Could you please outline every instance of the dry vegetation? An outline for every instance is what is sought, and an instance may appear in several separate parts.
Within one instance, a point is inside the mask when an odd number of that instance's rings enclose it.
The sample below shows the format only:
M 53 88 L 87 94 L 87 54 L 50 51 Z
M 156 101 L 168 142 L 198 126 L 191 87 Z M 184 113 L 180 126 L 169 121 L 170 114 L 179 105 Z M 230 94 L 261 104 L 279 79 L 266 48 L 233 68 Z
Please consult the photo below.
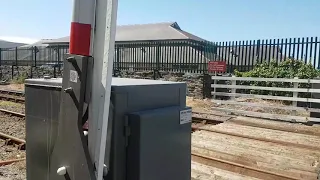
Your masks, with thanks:
M 212 111 L 212 106 L 213 108 L 214 103 L 212 103 L 210 99 L 200 100 L 202 99 L 196 99 L 192 97 L 187 97 L 186 100 L 187 107 L 188 106 L 193 108 L 193 111 L 202 111 L 200 112 Z
M 187 97 L 187 106 L 193 107 L 193 111 L 209 112 L 213 112 L 217 113 L 213 110 L 213 107 L 215 107 L 231 109 L 256 112 L 267 113 L 276 114 L 291 115 L 293 114 L 292 110 L 281 109 L 275 108 L 270 108 L 273 107 L 287 107 L 289 106 L 280 101 L 270 100 L 266 100 L 250 98 L 236 98 L 237 103 L 238 102 L 242 102 L 253 103 L 261 105 L 269 106 L 271 107 L 259 107 L 249 106 L 237 104 L 225 104 L 215 103 L 208 99 L 203 100 L 190 97 Z M 307 117 L 310 115 L 308 111 L 304 110 L 296 111 L 296 115 Z
M 1 85 L 1 89 L 6 90 L 11 90 L 20 91 L 24 91 L 24 84 L 10 83 L 12 84 L 5 85 Z

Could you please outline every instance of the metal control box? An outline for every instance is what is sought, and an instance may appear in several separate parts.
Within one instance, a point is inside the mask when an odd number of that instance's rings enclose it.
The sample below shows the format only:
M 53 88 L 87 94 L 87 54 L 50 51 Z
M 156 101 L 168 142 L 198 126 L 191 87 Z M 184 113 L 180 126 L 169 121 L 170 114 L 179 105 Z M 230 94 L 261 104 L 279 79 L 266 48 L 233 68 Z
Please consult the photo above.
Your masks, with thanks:
M 110 171 L 105 179 L 110 180 L 177 180 L 191 180 L 191 109 L 186 107 L 186 84 L 182 83 L 162 81 L 119 78 L 112 78 L 111 101 L 113 105 L 111 114 L 113 122 L 112 134 Z M 27 156 L 27 180 L 57 180 L 48 178 L 49 171 L 50 157 L 58 131 L 61 88 L 62 79 L 28 79 L 25 84 L 26 108 L 26 138 L 28 143 L 26 148 Z

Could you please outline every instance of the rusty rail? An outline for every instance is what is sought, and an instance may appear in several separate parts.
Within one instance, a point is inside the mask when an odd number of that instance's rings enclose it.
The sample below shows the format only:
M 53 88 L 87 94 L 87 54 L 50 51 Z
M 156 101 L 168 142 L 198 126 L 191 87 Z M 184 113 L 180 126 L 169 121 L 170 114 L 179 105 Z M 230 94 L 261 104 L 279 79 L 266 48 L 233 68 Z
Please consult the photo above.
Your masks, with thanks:
M 8 165 L 13 163 L 23 161 L 27 159 L 25 158 L 20 158 L 22 159 L 17 159 L 2 161 L 0 161 L 0 167 L 3 166 Z
M 19 117 L 24 118 L 25 118 L 25 114 L 20 113 L 12 111 L 11 111 L 4 109 L 0 109 L 0 112 L 8 114 Z
M 6 140 L 5 141 L 5 145 L 15 144 L 17 145 L 19 150 L 24 150 L 26 146 L 26 141 L 22 139 L 20 139 L 16 137 L 3 133 L 0 132 L 0 139 Z

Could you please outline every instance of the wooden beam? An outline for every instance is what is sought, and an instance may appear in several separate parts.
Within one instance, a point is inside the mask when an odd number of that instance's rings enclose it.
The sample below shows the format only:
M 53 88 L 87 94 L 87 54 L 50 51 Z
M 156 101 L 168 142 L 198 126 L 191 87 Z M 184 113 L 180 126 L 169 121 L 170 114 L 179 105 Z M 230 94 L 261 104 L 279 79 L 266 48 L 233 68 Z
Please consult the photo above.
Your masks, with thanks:
M 320 118 L 306 117 L 298 116 L 284 115 L 278 114 L 264 113 L 251 111 L 239 110 L 234 109 L 222 108 L 212 107 L 212 109 L 220 111 L 229 112 L 240 115 L 242 115 L 250 117 L 255 117 L 267 119 L 277 120 L 281 121 L 294 122 L 302 123 L 315 122 L 320 122 Z
M 285 106 L 277 105 L 270 105 L 254 103 L 239 101 L 235 100 L 233 101 L 229 100 L 231 101 L 225 100 L 227 101 L 221 100 L 213 100 L 211 101 L 217 104 L 223 104 L 234 105 L 238 105 L 254 107 L 269 108 L 276 109 L 280 109 L 293 111 L 293 110 L 297 111 L 312 112 L 319 112 L 320 114 L 320 109 L 313 108 L 309 108 L 299 107 L 291 106 L 283 105 Z
M 320 93 L 320 89 L 304 88 L 288 88 L 274 87 L 256 86 L 237 85 L 233 85 L 219 84 L 211 84 L 211 87 L 214 88 L 221 88 L 238 89 L 242 89 L 259 90 L 277 91 L 290 92 L 297 92 L 314 93 Z
M 231 96 L 238 97 L 242 97 L 255 98 L 262 99 L 277 100 L 288 101 L 292 101 L 307 102 L 320 103 L 320 99 L 308 98 L 297 98 L 291 97 L 279 96 L 263 95 L 251 94 L 233 93 L 215 92 L 214 94 L 212 91 L 211 95 L 212 94 L 223 96 L 228 96 L 233 97 Z
M 289 82 L 294 83 L 292 82 L 303 83 L 320 83 L 320 80 L 310 79 L 297 79 L 279 78 L 266 78 L 248 77 L 230 77 L 216 76 L 212 76 L 212 80 L 222 80 L 233 81 L 231 80 L 240 81 L 258 81 L 263 82 L 267 81 L 272 82 Z
M 313 146 L 288 142 L 278 140 L 263 138 L 247 135 L 240 134 L 238 133 L 228 132 L 216 129 L 212 129 L 199 127 L 197 130 L 201 130 L 211 132 L 233 136 L 248 139 L 254 140 L 271 143 L 277 144 L 285 146 L 287 146 L 304 149 L 311 150 L 313 150 L 320 151 L 320 147 Z
M 305 177 L 298 177 L 287 174 L 283 174 L 272 172 L 273 171 L 264 170 L 257 168 L 237 163 L 231 161 L 223 160 L 222 160 L 218 158 L 211 157 L 204 155 L 198 153 L 192 152 L 192 161 L 199 162 L 199 163 L 225 170 L 229 171 L 248 176 L 259 178 L 266 180 L 296 180 L 305 179 Z

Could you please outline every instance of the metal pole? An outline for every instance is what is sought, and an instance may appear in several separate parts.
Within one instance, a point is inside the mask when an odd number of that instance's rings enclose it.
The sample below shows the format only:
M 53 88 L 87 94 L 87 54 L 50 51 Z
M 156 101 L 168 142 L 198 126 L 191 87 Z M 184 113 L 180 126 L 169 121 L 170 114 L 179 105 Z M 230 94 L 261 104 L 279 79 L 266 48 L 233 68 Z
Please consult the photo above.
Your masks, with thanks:
M 15 65 L 18 66 L 18 48 L 16 46 L 15 51 Z
M 108 168 L 109 153 L 105 155 L 106 147 L 110 148 L 111 140 L 109 136 L 107 142 L 107 137 L 109 109 L 111 85 L 114 50 L 114 46 L 116 26 L 117 0 L 74 0 L 73 19 L 71 24 L 70 47 L 70 54 L 74 54 L 88 56 L 93 55 L 94 59 L 94 63 L 92 78 L 92 83 L 91 100 L 89 104 L 89 128 L 88 141 L 89 151 L 91 158 L 96 165 L 97 171 L 96 175 L 98 180 L 102 180 L 106 158 Z
M 0 47 L 0 68 L 2 64 L 2 49 Z
M 92 56 L 93 52 L 94 28 L 95 30 L 95 18 L 96 0 L 74 0 L 71 26 L 70 40 L 69 49 L 70 54 L 73 54 L 87 56 Z M 95 144 L 90 142 L 90 140 L 95 138 L 95 131 L 89 124 L 88 144 L 89 152 L 92 163 L 94 164 L 96 163 L 95 158 Z M 98 63 L 99 59 L 94 57 L 94 64 Z M 98 120 L 91 117 L 89 123 L 92 121 L 96 121 Z M 89 104 L 89 108 L 93 108 L 91 107 L 95 104 L 91 102 Z M 92 96 L 94 96 L 94 91 L 91 92 Z M 93 115 L 89 112 L 89 117 Z M 96 169 L 100 167 L 96 165 Z M 90 73 L 88 77 L 90 79 Z M 97 180 L 103 180 L 101 178 Z M 91 72 L 95 72 L 95 70 Z M 98 176 L 97 174 L 94 175 Z
M 98 180 L 101 180 L 105 169 L 105 174 L 109 168 L 111 137 L 107 137 L 109 125 L 108 119 L 109 115 L 110 98 L 113 62 L 115 42 L 116 24 L 118 0 L 97 0 L 96 3 L 95 29 L 94 38 L 93 50 L 94 64 L 92 82 L 92 96 L 89 115 L 89 147 L 94 153 L 95 157 L 94 159 L 97 164 L 97 168 L 98 174 L 97 173 Z M 90 132 L 95 132 L 95 134 L 90 136 Z

